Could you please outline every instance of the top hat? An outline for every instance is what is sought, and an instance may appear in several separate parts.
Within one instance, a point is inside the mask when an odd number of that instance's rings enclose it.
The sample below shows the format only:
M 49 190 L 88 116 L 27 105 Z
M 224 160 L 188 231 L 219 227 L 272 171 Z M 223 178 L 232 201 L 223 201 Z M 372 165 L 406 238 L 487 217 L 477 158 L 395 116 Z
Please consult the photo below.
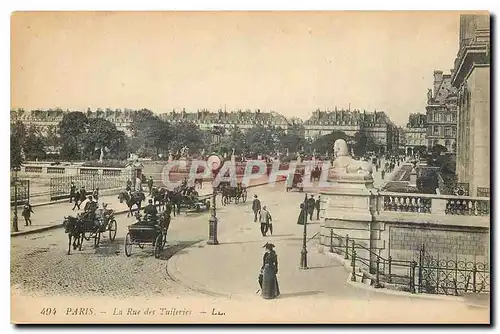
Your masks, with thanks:
M 272 249 L 276 246 L 275 245 L 271 243 L 267 243 L 262 247 L 268 249 Z

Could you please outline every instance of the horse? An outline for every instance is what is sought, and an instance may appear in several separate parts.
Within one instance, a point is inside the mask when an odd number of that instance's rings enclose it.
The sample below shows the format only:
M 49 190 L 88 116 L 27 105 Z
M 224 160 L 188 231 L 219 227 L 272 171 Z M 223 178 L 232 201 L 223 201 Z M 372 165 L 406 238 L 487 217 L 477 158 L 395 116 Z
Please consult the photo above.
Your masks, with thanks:
M 172 204 L 172 208 L 174 213 L 174 216 L 180 214 L 180 207 L 183 201 L 184 197 L 181 193 L 182 192 L 174 191 L 176 190 L 172 191 L 167 190 L 165 194 L 165 200 L 169 200 Z
M 67 254 L 70 255 L 72 240 L 73 238 L 73 248 L 75 251 L 78 247 L 81 252 L 83 242 L 84 234 L 83 227 L 83 223 L 80 219 L 76 217 L 69 216 L 64 218 L 63 225 L 65 231 L 68 235 L 68 250 Z
M 131 194 L 130 196 L 128 192 L 121 192 L 118 197 L 118 198 L 121 204 L 125 201 L 125 202 L 129 209 L 129 212 L 127 213 L 127 217 L 129 217 L 133 214 L 132 210 L 132 206 L 136 205 L 139 211 L 141 209 L 142 201 L 144 201 L 146 198 L 143 192 L 136 192 Z
M 151 194 L 151 196 L 153 200 L 153 204 L 156 205 L 158 202 L 159 208 L 160 209 L 162 208 L 160 207 L 165 207 L 166 201 L 165 194 L 167 193 L 167 189 L 165 188 L 161 188 L 159 189 L 155 187 L 153 187 Z
M 86 194 L 84 191 L 80 190 L 78 190 L 72 195 L 72 199 L 74 203 L 73 210 L 72 208 L 73 212 L 77 207 L 79 211 L 80 210 L 80 206 L 86 199 Z

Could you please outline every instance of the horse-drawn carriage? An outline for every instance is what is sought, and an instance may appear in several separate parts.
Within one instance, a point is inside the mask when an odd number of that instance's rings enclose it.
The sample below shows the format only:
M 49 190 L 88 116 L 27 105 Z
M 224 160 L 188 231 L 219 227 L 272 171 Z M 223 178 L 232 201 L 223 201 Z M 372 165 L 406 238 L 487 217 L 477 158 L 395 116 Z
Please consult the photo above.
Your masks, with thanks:
M 125 253 L 127 257 L 130 257 L 132 253 L 132 249 L 134 245 L 139 246 L 142 250 L 146 244 L 152 244 L 154 257 L 158 259 L 166 244 L 167 239 L 167 234 L 170 223 L 170 217 L 165 214 L 160 214 L 155 218 L 149 215 L 145 215 L 143 219 L 139 213 L 136 213 L 137 222 L 128 226 L 128 232 L 125 238 Z
M 234 200 L 234 204 L 238 204 L 240 200 L 245 203 L 247 199 L 247 191 L 245 186 L 240 182 L 235 186 L 231 186 L 230 181 L 224 181 L 226 182 L 221 182 L 217 188 L 216 193 L 220 193 L 221 197 L 222 205 L 226 205 L 230 203 Z
M 89 212 L 78 214 L 76 217 L 68 216 L 64 218 L 63 225 L 67 234 L 69 239 L 68 244 L 68 255 L 70 254 L 71 246 L 71 242 L 73 239 L 73 248 L 75 251 L 78 247 L 81 252 L 83 241 L 84 239 L 88 241 L 92 238 L 94 239 L 94 246 L 98 247 L 101 237 L 101 235 L 107 231 L 109 232 L 109 239 L 113 242 L 116 236 L 117 224 L 113 210 L 103 208 L 98 210 L 95 212 Z
M 301 192 L 303 191 L 303 186 L 304 174 L 305 174 L 304 170 L 299 169 L 294 172 L 296 173 L 291 173 L 287 176 L 286 183 L 286 191 L 288 192 L 292 190 L 293 189 L 298 189 L 300 193 Z

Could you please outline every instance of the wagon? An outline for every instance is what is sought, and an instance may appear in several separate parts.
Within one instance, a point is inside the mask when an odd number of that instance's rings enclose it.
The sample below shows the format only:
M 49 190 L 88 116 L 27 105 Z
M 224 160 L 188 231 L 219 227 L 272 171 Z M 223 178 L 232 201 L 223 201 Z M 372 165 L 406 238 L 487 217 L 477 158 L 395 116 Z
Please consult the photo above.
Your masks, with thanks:
M 138 222 L 128 226 L 128 232 L 125 238 L 125 253 L 127 257 L 131 257 L 133 246 L 139 246 L 142 250 L 146 244 L 150 244 L 153 248 L 153 253 L 155 258 L 159 258 L 166 244 L 167 233 L 170 221 L 169 217 L 161 213 L 158 217 L 157 221 L 152 220 L 148 215 L 142 221 L 140 215 L 137 214 Z
M 237 183 L 237 186 L 235 187 L 230 186 L 229 182 L 223 186 L 221 191 L 222 195 L 221 197 L 222 203 L 222 205 L 226 205 L 232 202 L 233 198 L 234 199 L 235 204 L 239 204 L 240 198 L 244 204 L 245 203 L 247 199 L 247 191 L 246 189 L 241 182 Z
M 286 181 L 286 190 L 287 192 L 292 190 L 293 189 L 298 189 L 301 193 L 303 190 L 303 181 L 304 173 L 300 171 L 297 171 L 297 172 L 293 174 L 289 174 Z
M 82 222 L 82 233 L 81 238 L 89 241 L 92 237 L 94 240 L 94 246 L 98 246 L 101 238 L 101 234 L 108 232 L 109 234 L 109 239 L 114 242 L 117 230 L 117 223 L 114 215 L 114 211 L 106 209 L 99 209 L 95 214 L 95 219 L 86 219 L 79 215 L 78 217 Z

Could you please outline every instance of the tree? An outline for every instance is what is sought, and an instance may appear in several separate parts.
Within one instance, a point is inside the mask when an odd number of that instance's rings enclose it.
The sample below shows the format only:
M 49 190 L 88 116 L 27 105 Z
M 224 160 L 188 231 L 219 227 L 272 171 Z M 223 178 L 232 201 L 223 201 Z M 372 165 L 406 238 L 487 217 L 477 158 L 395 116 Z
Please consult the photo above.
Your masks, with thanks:
M 325 135 L 319 137 L 313 142 L 312 147 L 317 153 L 321 154 L 332 151 L 333 149 L 334 142 L 338 139 L 343 139 L 347 141 L 348 137 L 344 132 L 338 131 L 333 131 L 332 133 Z
M 246 151 L 255 154 L 268 154 L 275 151 L 275 137 L 273 133 L 275 129 L 258 125 L 249 129 L 245 135 L 245 147 Z
M 195 123 L 189 122 L 181 121 L 183 122 L 176 123 L 175 126 L 172 126 L 172 139 L 170 143 L 169 148 L 175 151 L 181 150 L 186 145 L 191 151 L 195 150 L 199 150 L 205 147 L 204 138 L 203 132 L 199 128 Z
M 221 149 L 226 152 L 231 153 L 233 148 L 236 154 L 243 152 L 245 148 L 245 138 L 243 133 L 240 128 L 235 126 L 229 130 L 229 135 L 222 138 L 220 145 Z
M 63 118 L 59 124 L 59 131 L 60 139 L 63 144 L 60 153 L 61 158 L 67 160 L 75 160 L 83 158 L 83 135 L 87 132 L 88 122 L 86 115 L 81 112 L 71 112 L 64 115 Z
M 24 162 L 24 158 L 22 153 L 22 149 L 26 135 L 26 129 L 21 121 L 17 121 L 11 126 L 10 143 L 10 165 L 11 169 L 20 168 L 22 163 Z
M 122 131 L 118 131 L 115 124 L 103 118 L 93 118 L 88 120 L 88 131 L 83 136 L 83 150 L 87 157 L 91 158 L 100 155 L 100 151 L 103 150 L 115 155 L 120 153 L 120 149 L 124 149 L 125 141 L 125 135 Z
M 46 144 L 45 140 L 41 135 L 38 130 L 35 126 L 30 126 L 26 132 L 25 139 L 23 145 L 23 149 L 28 160 L 32 160 L 43 159 L 46 157 L 46 153 L 45 148 Z

